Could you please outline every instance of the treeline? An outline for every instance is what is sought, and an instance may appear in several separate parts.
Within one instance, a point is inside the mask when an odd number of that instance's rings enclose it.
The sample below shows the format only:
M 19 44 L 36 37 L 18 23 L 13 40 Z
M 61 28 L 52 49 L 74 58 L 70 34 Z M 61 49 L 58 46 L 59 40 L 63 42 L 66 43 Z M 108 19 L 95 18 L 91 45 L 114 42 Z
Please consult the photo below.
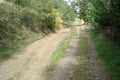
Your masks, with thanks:
M 73 4 L 79 7 L 80 9 L 79 14 L 79 18 L 83 19 L 87 22 L 92 23 L 97 31 L 105 33 L 105 35 L 109 36 L 112 40 L 116 41 L 120 40 L 120 22 L 119 24 L 120 18 L 120 0 L 80 0 L 82 1 L 77 0 L 77 1 L 72 3 L 75 3 Z
M 61 23 L 61 22 L 65 21 L 74 20 L 75 14 L 73 9 L 69 6 L 62 0 L 4 0 L 0 2 L 0 56 L 5 55 L 4 52 L 4 50 L 1 54 L 2 49 L 7 48 L 13 48 L 17 45 L 19 45 L 19 43 L 17 42 L 24 41 L 30 39 L 31 39 L 36 35 L 41 34 L 39 33 L 46 34 L 47 34 L 52 31 L 53 32 L 58 28 Z

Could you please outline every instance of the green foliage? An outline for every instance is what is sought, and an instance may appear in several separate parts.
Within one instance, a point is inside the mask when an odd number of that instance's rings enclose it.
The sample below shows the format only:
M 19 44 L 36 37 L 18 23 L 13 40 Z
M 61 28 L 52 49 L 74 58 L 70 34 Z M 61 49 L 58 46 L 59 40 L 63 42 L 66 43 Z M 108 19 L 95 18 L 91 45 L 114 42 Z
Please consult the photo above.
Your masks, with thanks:
M 16 5 L 12 3 L 4 2 L 5 3 L 0 3 L 0 28 L 1 26 L 0 33 L 0 41 L 1 39 L 0 44 L 3 46 L 8 46 L 9 44 L 5 42 L 10 42 L 8 43 L 13 44 L 9 41 L 18 40 L 22 39 L 20 40 L 27 39 L 30 35 L 29 31 L 40 32 L 45 32 L 45 30 L 50 29 L 50 30 L 54 30 L 54 26 L 55 20 L 54 16 L 56 16 L 52 14 L 52 8 L 50 12 L 50 8 L 49 7 L 48 11 L 44 11 L 44 12 L 40 14 L 40 11 L 43 11 L 41 10 L 37 10 L 33 8 L 27 8 L 29 7 L 24 8 L 20 6 L 16 6 Z M 45 8 L 44 10 L 46 10 Z
M 60 1 L 60 3 L 61 2 L 58 8 L 56 8 L 56 3 L 54 3 L 54 0 L 20 0 L 5 0 L 2 2 L 0 2 L 0 49 L 4 49 L 5 50 L 0 50 L 0 58 L 1 58 L 8 55 L 8 54 L 10 55 L 11 53 L 13 54 L 14 52 L 14 48 L 20 48 L 17 45 L 19 45 L 19 42 L 29 41 L 29 39 L 33 40 L 34 35 L 32 34 L 37 34 L 35 35 L 42 33 L 46 35 L 50 32 L 53 31 L 55 31 L 61 23 L 62 21 L 62 17 L 59 17 L 64 14 L 60 12 L 64 9 L 60 7 L 63 5 L 69 7 L 68 5 L 63 2 L 65 1 Z M 73 15 L 74 14 L 70 14 L 69 16 Z M 13 51 L 13 52 L 8 52 L 11 51 L 12 49 Z M 58 9 L 59 7 L 61 10 L 61 11 Z M 9 50 L 6 53 L 5 51 Z M 72 12 L 72 9 L 68 9 L 71 10 Z M 56 1 L 59 2 L 58 0 Z
M 120 80 L 120 73 L 119 75 L 120 71 L 120 48 L 119 50 L 120 47 L 120 46 L 119 46 L 113 42 L 112 42 L 109 40 L 105 38 L 105 36 L 98 34 L 95 30 L 91 30 L 90 32 L 93 40 L 95 44 L 99 57 L 101 58 L 104 63 L 106 70 L 107 71 L 110 78 L 110 80 Z
M 96 45 L 96 48 L 98 52 L 100 57 L 103 61 L 105 65 L 106 69 L 107 70 L 111 80 L 118 80 L 120 79 L 119 75 L 120 67 L 120 62 L 119 64 L 120 60 L 120 52 L 119 50 L 120 46 L 117 45 L 119 45 L 120 35 L 120 26 L 119 28 L 120 24 L 119 25 L 120 17 L 120 0 L 81 0 L 83 1 L 79 1 L 77 2 L 83 5 L 77 5 L 81 8 L 80 11 L 80 18 L 81 18 L 90 23 L 91 23 L 96 26 L 96 25 L 101 27 L 96 28 L 94 29 L 98 29 L 97 30 L 93 32 L 92 31 L 92 36 L 94 41 Z M 112 42 L 112 40 L 117 41 L 119 42 Z M 98 32 L 97 31 L 99 31 L 99 33 L 102 33 L 102 34 L 98 34 Z M 107 38 L 106 38 L 105 34 L 106 36 L 107 34 Z M 109 38 L 109 40 L 107 39 L 108 38 Z M 108 34 L 109 32 L 109 36 Z M 87 5 L 89 6 L 86 6 Z
M 5 1 L 11 2 L 23 7 L 27 7 L 32 5 L 32 2 L 35 2 L 32 0 L 7 0 Z
M 57 28 L 61 23 L 62 20 L 61 19 L 59 16 L 59 12 L 55 9 L 52 10 L 52 15 L 54 15 L 55 20 L 54 22 L 54 26 L 57 30 Z
M 62 0 L 51 0 L 51 2 L 55 8 L 56 9 L 57 9 L 60 14 L 59 14 L 61 19 L 65 21 L 73 21 L 75 19 L 76 15 L 75 11 L 74 10 L 71 6 L 67 5 L 67 3 L 66 3 Z
M 62 19 L 65 21 L 74 21 L 74 20 L 76 16 L 75 12 L 74 12 L 73 8 L 69 7 L 67 7 L 63 10 L 65 10 L 62 16 Z
M 83 1 L 79 0 L 81 1 L 78 0 L 77 2 L 77 6 L 79 6 L 80 10 L 80 18 L 84 19 L 85 21 L 94 24 L 92 25 L 97 25 L 102 26 L 98 28 L 101 30 L 110 29 L 112 29 L 112 32 L 110 32 L 114 35 L 109 35 L 112 37 L 116 40 L 120 40 L 120 32 L 119 34 L 120 30 L 120 23 L 118 23 L 120 20 L 120 0 L 115 0 L 117 1 L 111 0 L 81 0 Z

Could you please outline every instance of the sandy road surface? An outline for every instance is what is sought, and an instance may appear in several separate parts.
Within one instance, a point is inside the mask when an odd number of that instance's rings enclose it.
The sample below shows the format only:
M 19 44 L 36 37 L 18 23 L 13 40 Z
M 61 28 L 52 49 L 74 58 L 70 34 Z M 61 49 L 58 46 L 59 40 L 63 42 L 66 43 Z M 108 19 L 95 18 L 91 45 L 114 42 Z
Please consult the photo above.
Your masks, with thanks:
M 73 72 L 72 68 L 73 70 L 73 66 L 78 64 L 76 57 L 77 52 L 75 51 L 77 51 L 77 47 L 78 41 L 79 40 L 77 36 L 75 36 L 73 40 L 70 44 L 70 45 L 66 51 L 66 53 L 62 59 L 60 60 L 56 66 L 54 71 L 48 76 L 47 80 L 72 80 L 72 78 Z M 75 79 L 73 79 L 73 80 L 77 80 Z
M 61 42 L 70 34 L 70 29 L 64 29 L 54 34 L 52 34 L 40 40 L 34 42 L 26 47 L 23 51 L 9 59 L 10 60 L 3 61 L 5 62 L 0 63 L 0 80 L 44 80 L 44 76 L 42 74 L 43 71 L 45 66 L 48 64 L 48 61 L 50 57 L 50 55 L 56 48 L 59 44 Z
M 70 44 L 63 58 L 59 61 L 58 62 L 56 66 L 55 67 L 54 71 L 49 75 L 48 74 L 48 79 L 46 80 L 108 80 L 107 77 L 107 75 L 104 69 L 104 67 L 101 61 L 98 57 L 96 52 L 95 47 L 90 38 L 87 31 L 84 29 L 87 28 L 85 25 L 76 27 L 77 29 L 76 28 L 77 35 L 75 35 L 73 40 Z M 78 23 L 80 22 L 75 22 Z M 77 32 L 78 31 L 80 32 Z

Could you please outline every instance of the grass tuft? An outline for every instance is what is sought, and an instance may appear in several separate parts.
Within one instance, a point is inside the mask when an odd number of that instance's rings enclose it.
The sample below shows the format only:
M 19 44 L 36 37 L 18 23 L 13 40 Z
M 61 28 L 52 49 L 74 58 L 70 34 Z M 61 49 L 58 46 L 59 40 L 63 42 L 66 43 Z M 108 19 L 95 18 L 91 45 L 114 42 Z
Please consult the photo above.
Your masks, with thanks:
M 120 46 L 116 45 L 118 44 L 109 40 L 103 35 L 98 34 L 95 30 L 91 30 L 90 33 L 93 40 L 95 44 L 96 48 L 97 51 L 99 56 L 104 63 L 106 70 L 110 78 L 110 80 L 120 80 Z
M 66 38 L 60 45 L 52 54 L 50 60 L 50 64 L 46 66 L 45 70 L 45 74 L 46 72 L 47 74 L 53 71 L 56 64 L 61 58 L 61 56 L 62 58 L 65 53 L 65 51 L 69 45 L 69 44 L 72 40 L 74 35 L 75 35 L 75 29 L 73 29 L 73 32 L 72 30 L 71 35 Z
M 29 44 L 36 40 L 40 39 L 41 37 L 42 39 L 42 34 L 38 34 L 34 33 L 31 32 L 31 37 L 28 38 L 24 40 L 20 40 L 14 41 L 12 42 L 12 46 L 8 47 L 10 46 L 4 46 L 0 45 L 0 62 L 1 62 L 9 58 L 13 55 L 20 51 L 24 48 Z M 39 36 L 39 37 L 38 38 L 38 36 Z

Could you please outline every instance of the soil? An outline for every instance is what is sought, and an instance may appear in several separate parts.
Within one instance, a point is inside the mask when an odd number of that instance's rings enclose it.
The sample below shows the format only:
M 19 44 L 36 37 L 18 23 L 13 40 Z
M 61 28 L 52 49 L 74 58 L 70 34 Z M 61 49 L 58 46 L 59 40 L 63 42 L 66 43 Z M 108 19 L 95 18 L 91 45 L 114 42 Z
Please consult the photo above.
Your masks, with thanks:
M 60 31 L 56 33 L 50 35 L 40 40 L 34 42 L 26 47 L 23 51 L 7 60 L 1 63 L 0 64 L 0 80 L 107 80 L 107 76 L 105 70 L 104 71 L 104 66 L 99 58 L 98 58 L 94 45 L 91 40 L 88 34 L 85 29 L 85 25 L 80 26 L 79 21 L 78 19 L 75 23 L 76 24 L 75 28 L 76 27 L 77 32 L 72 41 L 67 49 L 65 54 L 64 57 L 59 60 L 55 67 L 54 71 L 46 77 L 47 76 L 43 75 L 45 67 L 49 64 L 49 61 L 51 53 L 54 51 L 65 38 L 70 35 L 71 30 L 69 29 L 63 29 Z
M 0 64 L 0 80 L 44 80 L 44 76 L 42 75 L 44 71 L 43 71 L 46 65 L 48 64 L 51 53 L 56 49 L 59 45 L 70 33 L 70 29 L 63 29 L 61 30 L 56 33 L 51 34 L 40 40 L 36 41 L 29 45 L 22 51 L 20 52 L 16 55 L 15 55 L 9 59 L 1 63 Z
M 77 33 L 73 40 L 70 44 L 70 45 L 66 51 L 65 55 L 57 64 L 53 72 L 49 75 L 48 76 L 47 80 L 108 80 L 107 77 L 106 73 L 104 69 L 104 65 L 103 64 L 99 58 L 95 49 L 95 47 L 90 38 L 88 32 L 87 34 L 86 27 L 88 30 L 87 26 L 83 25 L 81 26 L 77 26 L 76 29 L 80 29 L 76 31 Z M 77 22 L 75 23 L 80 23 L 78 22 Z M 79 32 L 79 36 L 78 34 Z

